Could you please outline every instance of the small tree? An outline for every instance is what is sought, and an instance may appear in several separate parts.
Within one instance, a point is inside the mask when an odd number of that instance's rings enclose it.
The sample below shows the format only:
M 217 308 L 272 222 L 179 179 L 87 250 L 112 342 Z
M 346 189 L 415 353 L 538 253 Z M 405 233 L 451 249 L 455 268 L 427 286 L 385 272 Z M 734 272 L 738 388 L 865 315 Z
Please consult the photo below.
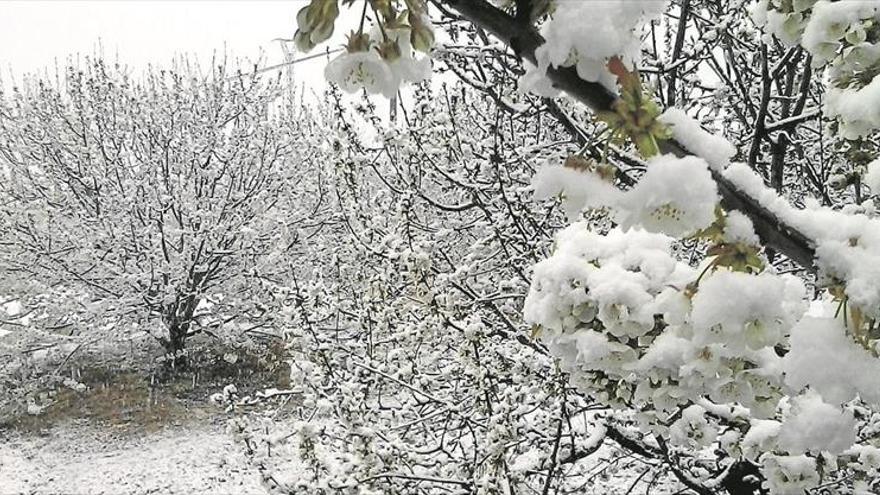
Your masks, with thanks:
M 152 71 L 138 84 L 121 69 L 98 60 L 81 69 L 69 66 L 59 86 L 40 79 L 14 89 L 0 104 L 0 162 L 7 176 L 0 186 L 0 222 L 8 247 L 2 262 L 16 274 L 71 289 L 85 296 L 76 309 L 99 312 L 103 316 L 126 316 L 126 322 L 147 322 L 145 328 L 180 365 L 187 338 L 206 328 L 197 322 L 202 307 L 213 306 L 214 323 L 248 315 L 242 304 L 259 285 L 255 277 L 267 275 L 279 254 L 291 245 L 284 224 L 280 199 L 291 196 L 294 182 L 288 180 L 292 138 L 271 111 L 280 91 L 278 85 L 253 76 L 229 75 L 221 65 L 207 77 L 199 77 L 191 70 Z M 154 321 L 161 321 L 161 330 L 155 332 Z

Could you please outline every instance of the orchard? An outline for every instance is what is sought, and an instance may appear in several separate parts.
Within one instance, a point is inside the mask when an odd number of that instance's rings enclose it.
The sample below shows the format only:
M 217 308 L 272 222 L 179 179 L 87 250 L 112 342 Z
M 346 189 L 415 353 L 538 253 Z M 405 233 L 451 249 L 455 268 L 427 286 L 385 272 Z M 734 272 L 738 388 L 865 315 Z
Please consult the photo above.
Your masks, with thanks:
M 0 268 L 12 283 L 0 288 L 33 306 L 41 332 L 72 321 L 106 335 L 144 331 L 159 342 L 171 368 L 188 368 L 186 343 L 199 333 L 231 341 L 257 330 L 282 343 L 290 383 L 243 398 L 230 386 L 212 399 L 226 406 L 229 433 L 270 494 L 505 494 L 662 493 L 798 495 L 880 493 L 880 2 L 875 0 L 313 0 L 298 6 L 293 41 L 301 57 L 327 50 L 325 93 L 305 103 L 282 103 L 281 79 L 221 66 L 201 75 L 189 70 L 150 73 L 142 82 L 103 61 L 67 70 L 63 86 L 42 82 L 5 91 L 0 102 Z

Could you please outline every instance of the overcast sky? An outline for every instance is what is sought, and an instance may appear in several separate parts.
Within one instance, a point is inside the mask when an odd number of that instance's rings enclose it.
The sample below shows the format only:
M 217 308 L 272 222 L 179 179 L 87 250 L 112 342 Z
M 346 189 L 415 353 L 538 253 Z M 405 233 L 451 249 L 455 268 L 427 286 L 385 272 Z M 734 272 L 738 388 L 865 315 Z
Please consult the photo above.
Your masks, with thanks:
M 256 60 L 262 51 L 266 65 L 283 61 L 283 52 L 275 38 L 291 38 L 296 28 L 295 17 L 298 10 L 308 3 L 304 0 L 249 1 L 137 0 L 96 1 L 72 0 L 49 1 L 29 0 L 18 1 L 0 0 L 0 73 L 4 79 L 50 68 L 53 74 L 56 61 L 62 66 L 69 56 L 94 54 L 100 49 L 106 58 L 119 61 L 135 69 L 147 68 L 148 64 L 168 65 L 176 55 L 186 55 L 197 58 L 205 66 L 213 54 L 225 51 L 232 56 Z M 325 58 L 298 65 L 298 82 L 320 79 Z

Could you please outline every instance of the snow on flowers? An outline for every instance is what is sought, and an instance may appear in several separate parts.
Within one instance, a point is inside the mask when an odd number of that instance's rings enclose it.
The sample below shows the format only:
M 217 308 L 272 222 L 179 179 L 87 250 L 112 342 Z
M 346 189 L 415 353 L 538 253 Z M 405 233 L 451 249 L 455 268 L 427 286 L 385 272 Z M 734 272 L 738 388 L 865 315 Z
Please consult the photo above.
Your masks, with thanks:
M 757 350 L 780 343 L 805 309 L 803 301 L 805 290 L 800 280 L 792 276 L 778 276 L 767 272 L 755 275 L 738 272 L 719 271 L 706 278 L 699 286 L 699 290 L 693 299 L 692 323 L 694 330 L 694 341 L 699 344 L 725 343 L 732 350 L 747 349 Z
M 847 336 L 840 319 L 806 316 L 804 284 L 795 277 L 765 271 L 755 274 L 719 268 L 705 275 L 676 259 L 672 252 L 673 238 L 636 228 L 614 228 L 604 235 L 590 231 L 586 223 L 576 223 L 557 234 L 553 255 L 535 265 L 531 288 L 524 305 L 524 320 L 536 327 L 537 333 L 577 388 L 614 408 L 635 411 L 635 418 L 650 430 L 663 432 L 673 447 L 688 450 L 711 447 L 716 442 L 735 456 L 744 456 L 759 463 L 771 494 L 785 494 L 815 487 L 820 481 L 816 460 L 837 456 L 857 470 L 871 471 L 870 445 L 857 443 L 857 420 L 849 403 L 854 399 L 878 401 L 880 362 Z
M 783 363 L 786 385 L 796 390 L 808 387 L 822 395 L 826 400 L 836 403 L 844 403 L 859 397 L 867 402 L 880 404 L 880 360 L 854 342 L 847 334 L 842 322 L 835 318 L 806 316 L 802 319 L 793 330 L 790 342 L 790 351 L 785 357 Z
M 678 158 L 671 155 L 663 155 L 652 158 L 648 163 L 647 172 L 633 189 L 624 195 L 618 207 L 617 219 L 623 226 L 639 226 L 651 232 L 659 232 L 675 237 L 685 237 L 709 226 L 715 220 L 715 207 L 719 200 L 716 185 L 709 172 L 707 163 L 703 159 L 692 156 Z
M 875 220 L 816 207 L 805 211 L 793 209 L 740 164 L 729 166 L 723 175 L 787 222 L 817 239 L 818 265 L 827 278 L 839 280 L 851 316 L 807 315 L 806 288 L 798 277 L 777 274 L 772 268 L 715 264 L 710 256 L 697 270 L 674 257 L 674 239 L 716 228 L 715 239 L 724 244 L 758 245 L 750 219 L 735 211 L 716 218 L 717 191 L 704 159 L 659 156 L 648 161 L 645 176 L 628 192 L 617 190 L 596 171 L 546 166 L 532 182 L 538 196 L 564 195 L 570 215 L 586 208 L 606 208 L 619 224 L 604 235 L 590 231 L 586 223 L 575 223 L 558 234 L 552 255 L 535 265 L 531 288 L 524 305 L 524 316 L 579 389 L 611 407 L 629 411 L 648 430 L 661 432 L 675 448 L 690 450 L 718 445 L 733 456 L 745 456 L 759 464 L 771 494 L 781 494 L 813 488 L 822 480 L 817 462 L 836 458 L 857 472 L 871 472 L 873 457 L 864 453 L 873 447 L 856 436 L 859 420 L 853 411 L 853 400 L 871 404 L 880 402 L 880 358 L 854 324 L 876 316 L 873 304 L 879 297 L 865 277 L 870 277 L 876 235 Z M 657 212 L 670 204 L 676 213 L 658 221 Z
M 530 66 L 521 82 L 521 89 L 547 95 L 550 86 L 543 78 L 549 68 L 568 67 L 574 66 L 582 79 L 602 84 L 614 92 L 617 80 L 606 68 L 607 59 L 617 56 L 631 69 L 640 59 L 640 28 L 648 20 L 664 12 L 667 5 L 667 1 L 645 0 L 598 0 L 587 2 L 576 0 L 561 0 L 556 2 L 552 17 L 543 27 L 541 33 L 547 42 L 536 50 L 537 66 Z M 570 21 L 578 18 L 578 22 Z
M 640 227 L 650 232 L 656 232 L 678 237 L 685 237 L 709 226 L 715 219 L 715 207 L 719 200 L 716 185 L 704 160 L 693 156 L 678 158 L 672 155 L 660 155 L 649 160 L 646 173 L 632 190 L 622 193 L 595 174 L 580 172 L 564 166 L 545 166 L 534 178 L 532 184 L 538 198 L 546 198 L 560 193 L 565 197 L 566 210 L 571 218 L 582 209 L 606 207 L 612 212 L 614 220 L 626 227 Z

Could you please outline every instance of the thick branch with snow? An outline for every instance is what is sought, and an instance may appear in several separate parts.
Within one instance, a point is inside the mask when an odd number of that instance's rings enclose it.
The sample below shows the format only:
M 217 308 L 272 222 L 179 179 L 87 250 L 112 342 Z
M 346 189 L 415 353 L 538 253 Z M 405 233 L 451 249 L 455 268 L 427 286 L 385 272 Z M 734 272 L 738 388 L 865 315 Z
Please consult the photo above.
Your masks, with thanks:
M 756 233 L 764 244 L 784 254 L 805 268 L 812 269 L 815 256 L 814 241 L 793 226 L 788 225 L 773 212 L 763 206 L 714 169 L 712 173 L 722 199 L 722 203 L 726 208 L 741 211 L 751 219 Z M 494 35 L 510 46 L 521 57 L 533 63 L 537 63 L 535 52 L 545 41 L 532 27 L 520 24 L 510 15 L 483 0 L 434 0 L 437 4 L 454 9 L 471 22 Z M 572 67 L 549 67 L 546 76 L 553 81 L 554 86 L 596 111 L 610 111 L 616 97 L 600 83 L 586 81 L 579 77 L 576 69 Z M 661 151 L 681 157 L 696 154 L 676 140 L 669 140 L 661 143 Z

